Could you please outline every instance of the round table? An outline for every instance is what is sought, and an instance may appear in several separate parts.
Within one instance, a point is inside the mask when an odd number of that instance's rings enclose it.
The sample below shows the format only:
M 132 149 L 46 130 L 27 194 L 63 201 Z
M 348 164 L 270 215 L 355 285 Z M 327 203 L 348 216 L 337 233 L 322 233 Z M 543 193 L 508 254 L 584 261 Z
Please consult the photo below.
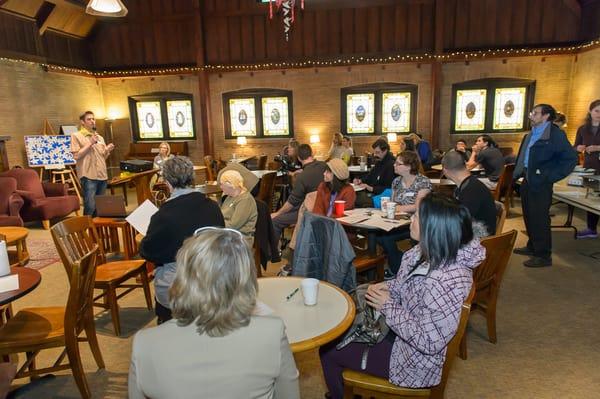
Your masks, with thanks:
M 301 289 L 289 301 L 285 300 L 287 296 L 299 287 L 303 278 L 299 277 L 269 277 L 258 279 L 259 292 L 258 299 L 272 309 L 274 314 L 282 318 L 286 327 L 286 331 L 292 352 L 297 353 L 317 348 L 341 336 L 351 325 L 355 316 L 355 304 L 348 294 L 334 285 L 323 281 L 319 283 L 318 303 L 314 306 L 304 306 Z
M 0 227 L 0 233 L 6 237 L 7 246 L 16 246 L 16 252 L 18 261 L 21 266 L 25 266 L 29 261 L 30 257 L 27 249 L 26 240 L 29 232 L 28 228 L 12 226 L 8 226 L 6 227 Z
M 11 267 L 11 274 L 15 274 L 19 276 L 19 289 L 8 291 L 0 293 L 0 305 L 5 305 L 27 294 L 35 289 L 39 284 L 41 280 L 41 274 L 35 269 L 21 267 L 15 266 L 17 267 Z

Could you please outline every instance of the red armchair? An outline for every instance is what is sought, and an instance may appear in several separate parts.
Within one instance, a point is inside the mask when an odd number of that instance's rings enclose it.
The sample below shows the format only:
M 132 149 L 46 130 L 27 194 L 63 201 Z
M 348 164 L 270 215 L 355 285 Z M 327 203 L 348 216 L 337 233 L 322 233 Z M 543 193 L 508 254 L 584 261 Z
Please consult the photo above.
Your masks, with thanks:
M 23 226 L 23 221 L 19 214 L 19 212 L 24 203 L 23 199 L 16 193 L 17 187 L 17 182 L 14 178 L 8 177 L 0 177 L 0 226 Z
M 77 214 L 81 205 L 77 196 L 68 195 L 66 185 L 59 183 L 40 183 L 38 173 L 32 169 L 27 169 L 15 168 L 1 174 L 0 175 L 4 177 L 11 177 L 15 179 L 17 183 L 17 188 L 16 193 L 20 195 L 24 200 L 24 204 L 20 212 L 23 222 L 41 220 L 44 228 L 49 230 L 51 218 L 63 217 L 75 211 Z

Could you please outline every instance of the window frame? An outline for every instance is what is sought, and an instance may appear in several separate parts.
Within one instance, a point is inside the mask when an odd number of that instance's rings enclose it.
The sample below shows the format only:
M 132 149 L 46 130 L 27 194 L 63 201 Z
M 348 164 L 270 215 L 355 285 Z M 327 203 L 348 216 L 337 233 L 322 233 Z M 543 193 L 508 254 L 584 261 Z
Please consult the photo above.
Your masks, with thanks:
M 139 95 L 128 96 L 128 101 L 131 129 L 134 143 L 141 142 L 181 141 L 195 141 L 197 137 L 193 94 L 177 92 L 153 92 Z M 163 138 L 142 138 L 140 135 L 136 103 L 141 102 L 146 102 L 149 101 L 156 101 L 160 103 L 161 119 L 163 134 Z M 192 137 L 171 137 L 170 132 L 167 107 L 167 101 L 179 101 L 181 100 L 187 100 L 191 102 L 192 133 Z
M 232 133 L 229 103 L 229 99 L 254 99 L 254 103 L 256 123 L 256 135 L 252 136 L 248 135 L 244 136 L 250 139 L 269 139 L 294 138 L 293 109 L 293 94 L 291 90 L 264 88 L 253 88 L 227 92 L 222 94 L 222 99 L 224 123 L 225 140 L 236 140 L 238 136 L 234 136 Z M 262 99 L 271 97 L 286 97 L 288 102 L 288 119 L 289 133 L 286 135 L 265 135 L 263 123 Z
M 383 118 L 382 120 L 383 110 L 383 94 L 388 93 L 410 92 L 411 96 L 410 107 L 409 132 L 394 132 L 398 134 L 405 135 L 416 132 L 417 111 L 418 99 L 418 84 L 384 82 L 380 83 L 352 86 L 341 88 L 340 93 L 341 130 L 342 134 L 352 137 L 369 136 L 378 136 L 382 134 Z M 374 129 L 373 133 L 348 133 L 347 118 L 347 94 L 374 94 Z
M 516 78 L 485 78 L 456 83 L 452 85 L 451 101 L 450 130 L 450 134 L 488 134 L 521 133 L 530 130 L 529 112 L 534 105 L 536 82 L 535 80 Z M 525 98 L 525 106 L 523 118 L 523 129 L 493 129 L 494 121 L 495 93 L 496 89 L 513 88 L 519 87 L 525 87 L 526 91 Z M 477 89 L 486 90 L 486 103 L 484 128 L 481 130 L 456 130 L 456 123 L 457 103 L 456 99 L 457 91 L 462 90 L 479 90 Z

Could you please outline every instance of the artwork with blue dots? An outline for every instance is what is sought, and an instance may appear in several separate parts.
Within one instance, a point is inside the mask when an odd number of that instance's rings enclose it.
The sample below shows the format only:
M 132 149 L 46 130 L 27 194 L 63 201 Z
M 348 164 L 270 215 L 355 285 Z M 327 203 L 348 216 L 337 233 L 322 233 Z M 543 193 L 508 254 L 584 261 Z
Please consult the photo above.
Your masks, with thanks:
M 25 136 L 25 144 L 29 167 L 43 167 L 67 165 L 74 165 L 75 163 L 71 149 L 71 136 L 65 135 L 36 135 L 32 136 Z

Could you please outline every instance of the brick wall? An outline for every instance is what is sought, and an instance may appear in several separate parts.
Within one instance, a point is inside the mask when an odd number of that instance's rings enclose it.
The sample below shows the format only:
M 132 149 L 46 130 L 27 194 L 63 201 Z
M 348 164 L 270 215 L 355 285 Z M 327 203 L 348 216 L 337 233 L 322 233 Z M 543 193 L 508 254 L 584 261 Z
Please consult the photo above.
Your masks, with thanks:
M 84 110 L 91 110 L 97 113 L 97 117 L 103 117 L 104 111 L 100 87 L 97 83 L 96 79 L 80 76 L 46 72 L 36 65 L 6 61 L 0 60 L 0 135 L 11 135 L 11 140 L 7 142 L 9 163 L 11 167 L 16 165 L 27 166 L 27 159 L 25 153 L 23 136 L 41 134 L 44 120 L 47 119 L 58 134 L 59 125 L 68 124 L 78 124 L 78 117 Z
M 577 129 L 583 122 L 586 116 L 591 102 L 600 98 L 600 49 L 593 50 L 579 54 L 574 61 L 570 96 L 567 111 L 567 133 L 573 142 Z

